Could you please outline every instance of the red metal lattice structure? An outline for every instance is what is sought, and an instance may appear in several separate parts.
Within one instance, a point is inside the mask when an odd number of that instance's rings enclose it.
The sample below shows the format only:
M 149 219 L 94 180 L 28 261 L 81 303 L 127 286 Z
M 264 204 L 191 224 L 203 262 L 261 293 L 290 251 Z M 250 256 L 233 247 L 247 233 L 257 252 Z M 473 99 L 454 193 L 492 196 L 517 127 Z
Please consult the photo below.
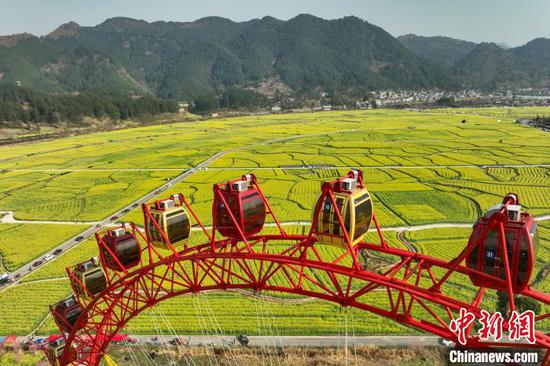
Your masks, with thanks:
M 65 350 L 59 359 L 48 352 L 48 358 L 53 365 L 98 365 L 114 336 L 123 329 L 128 322 L 143 311 L 176 296 L 211 291 L 245 289 L 257 292 L 281 292 L 316 298 L 374 313 L 404 325 L 457 342 L 457 337 L 448 326 L 462 308 L 480 317 L 487 288 L 460 283 L 461 291 L 457 292 L 456 277 L 474 275 L 478 278 L 505 283 L 508 292 L 509 310 L 515 309 L 514 294 L 528 297 L 542 304 L 550 305 L 550 296 L 536 291 L 527 286 L 520 292 L 513 293 L 511 273 L 507 267 L 505 279 L 493 276 L 466 265 L 466 258 L 496 226 L 502 231 L 507 219 L 502 210 L 491 217 L 490 224 L 451 261 L 389 246 L 384 237 L 374 212 L 372 216 L 378 238 L 377 242 L 361 242 L 353 244 L 339 210 L 335 211 L 346 245 L 340 250 L 319 245 L 316 229 L 322 202 L 329 200 L 336 207 L 334 191 L 341 184 L 341 179 L 322 184 L 320 198 L 315 206 L 311 229 L 307 235 L 291 235 L 285 232 L 260 187 L 255 176 L 244 176 L 259 194 L 278 232 L 246 237 L 232 213 L 231 219 L 239 232 L 239 238 L 221 238 L 217 231 L 214 217 L 211 233 L 200 221 L 183 195 L 179 195 L 180 200 L 195 221 L 194 227 L 204 234 L 205 240 L 202 244 L 185 246 L 179 251 L 163 236 L 170 251 L 161 251 L 151 244 L 146 235 L 133 223 L 128 227 L 141 242 L 142 255 L 138 266 L 129 270 L 120 264 L 120 271 L 113 271 L 105 266 L 104 251 L 100 250 L 101 262 L 107 278 L 107 288 L 97 295 L 80 301 L 85 310 L 73 327 L 71 332 L 65 334 Z M 543 365 L 549 362 L 550 335 L 537 331 L 534 344 L 482 341 L 469 327 L 467 334 L 467 347 L 489 348 L 506 346 L 529 349 L 547 349 Z M 539 328 L 550 319 L 550 312 L 536 315 L 535 323 Z M 147 205 L 143 205 L 144 215 L 162 232 L 150 213 Z M 214 185 L 214 194 L 229 207 L 220 191 L 220 185 Z M 99 249 L 108 248 L 97 234 Z M 499 244 L 506 254 L 506 240 L 502 239 Z M 363 186 L 362 172 L 357 182 Z M 77 282 L 73 274 L 67 270 L 73 282 Z M 357 171 L 352 171 L 348 176 L 357 176 Z

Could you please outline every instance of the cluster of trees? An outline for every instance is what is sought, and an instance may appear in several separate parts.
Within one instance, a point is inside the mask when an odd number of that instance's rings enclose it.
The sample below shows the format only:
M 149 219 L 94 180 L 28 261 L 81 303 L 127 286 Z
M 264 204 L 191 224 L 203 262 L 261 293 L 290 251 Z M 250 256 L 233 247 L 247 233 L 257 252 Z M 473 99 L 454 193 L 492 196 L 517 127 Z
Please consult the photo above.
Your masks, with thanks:
M 163 113 L 174 113 L 178 111 L 179 107 L 175 101 L 158 99 L 151 96 L 145 96 L 137 98 L 122 95 L 88 92 L 77 95 L 59 94 L 61 95 L 46 94 L 30 89 L 11 86 L 1 86 L 0 91 L 0 122 L 27 122 L 52 124 L 59 122 L 69 122 L 77 124 L 81 122 L 84 117 L 107 118 L 114 120 L 120 120 Z
M 514 295 L 514 301 L 517 311 L 522 312 L 529 310 L 531 310 L 538 315 L 541 311 L 541 307 L 539 303 L 535 300 L 531 298 L 519 295 Z M 509 308 L 509 298 L 507 292 L 503 291 L 497 291 L 497 310 L 502 314 L 508 314 L 510 309 Z
M 457 105 L 455 101 L 454 97 L 442 97 L 436 101 L 436 103 L 438 106 L 449 107 L 456 107 Z
M 229 88 L 220 96 L 212 94 L 200 96 L 194 100 L 192 112 L 201 114 L 221 109 L 229 109 L 234 110 L 238 109 L 245 110 L 255 110 L 267 107 L 269 103 L 267 97 L 264 95 L 253 91 L 236 88 Z
M 539 116 L 537 115 L 533 120 L 533 125 L 534 125 L 540 128 L 546 128 L 546 129 L 550 128 L 550 116 Z

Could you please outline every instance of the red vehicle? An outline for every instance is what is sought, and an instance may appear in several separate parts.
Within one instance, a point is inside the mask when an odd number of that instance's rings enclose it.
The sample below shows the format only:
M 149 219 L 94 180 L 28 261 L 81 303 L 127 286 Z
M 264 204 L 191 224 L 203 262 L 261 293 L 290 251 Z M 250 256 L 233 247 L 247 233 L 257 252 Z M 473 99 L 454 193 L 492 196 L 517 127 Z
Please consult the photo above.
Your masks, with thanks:
M 230 238 L 237 239 L 241 238 L 241 232 L 247 237 L 257 234 L 262 230 L 265 221 L 266 213 L 266 207 L 263 198 L 255 184 L 256 180 L 255 175 L 247 175 L 238 180 L 230 181 L 224 184 L 214 186 L 215 194 L 212 210 L 216 225 L 217 230 L 224 236 Z
M 507 271 L 509 267 L 509 276 L 513 280 L 512 289 L 517 294 L 527 287 L 532 273 L 536 254 L 539 244 L 539 236 L 537 230 L 537 225 L 532 216 L 526 212 L 522 212 L 516 194 L 508 194 L 504 199 L 503 203 L 489 209 L 486 214 L 477 221 L 469 241 L 469 245 L 475 246 L 467 259 L 467 266 L 476 270 L 494 277 L 489 278 L 470 271 L 469 277 L 475 285 L 500 290 L 507 290 Z M 507 255 L 503 255 L 503 244 L 505 244 Z M 494 276 L 503 281 L 495 280 Z

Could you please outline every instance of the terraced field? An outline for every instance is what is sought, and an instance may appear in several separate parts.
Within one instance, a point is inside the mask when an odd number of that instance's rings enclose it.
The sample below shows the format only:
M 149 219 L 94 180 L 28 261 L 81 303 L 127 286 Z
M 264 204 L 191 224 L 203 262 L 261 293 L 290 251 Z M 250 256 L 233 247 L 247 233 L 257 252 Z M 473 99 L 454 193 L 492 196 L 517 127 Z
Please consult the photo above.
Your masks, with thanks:
M 168 192 L 184 192 L 205 224 L 210 222 L 212 184 L 252 172 L 259 177 L 262 187 L 281 221 L 308 221 L 321 182 L 345 174 L 349 166 L 364 168 L 366 182 L 374 198 L 376 213 L 382 225 L 388 227 L 434 223 L 471 223 L 489 206 L 499 202 L 504 194 L 513 191 L 519 194 L 523 205 L 535 215 L 550 215 L 550 135 L 542 131 L 513 124 L 517 116 L 546 113 L 550 110 L 448 110 L 421 112 L 379 110 L 249 117 L 138 128 L 0 148 L 0 210 L 16 211 L 16 218 L 29 220 L 84 221 L 101 220 L 175 176 L 222 150 L 227 153 Z M 40 325 L 47 315 L 47 305 L 69 293 L 63 267 L 97 254 L 95 242 L 84 242 L 23 279 L 21 284 L 0 292 L 0 334 L 26 334 L 38 327 L 40 333 L 53 331 L 51 319 Z M 232 293 L 206 295 L 199 298 L 179 298 L 162 305 L 159 310 L 179 332 L 196 334 L 201 331 L 196 312 L 208 310 L 224 314 L 221 326 L 226 333 L 251 333 L 258 328 L 256 320 L 245 318 L 246 311 L 256 310 L 259 299 Z M 262 308 L 272 315 L 281 334 L 336 334 L 340 313 L 337 306 L 309 300 L 302 303 L 262 301 Z M 405 232 L 401 238 L 422 252 L 448 259 L 461 250 L 469 234 L 469 229 L 450 228 Z M 0 251 L 10 260 L 24 262 L 29 255 L 27 249 L 4 254 L 10 242 L 21 243 L 22 232 L 35 238 L 29 253 L 42 253 L 69 234 L 61 228 L 51 237 L 52 226 L 20 224 L 17 234 L 1 223 L 0 228 Z M 411 331 L 370 314 L 355 313 L 357 334 L 403 334 Z M 550 225 L 544 222 L 541 226 L 542 243 L 537 264 L 537 273 L 550 264 Z M 138 333 L 154 333 L 157 325 L 152 314 L 145 314 L 132 321 L 129 330 Z M 142 223 L 141 211 L 135 210 L 120 220 Z M 403 247 L 396 232 L 386 232 L 393 245 Z M 548 281 L 539 281 L 536 287 L 549 292 Z M 457 297 L 467 283 L 457 279 Z M 302 233 L 304 226 L 290 226 L 289 230 Z

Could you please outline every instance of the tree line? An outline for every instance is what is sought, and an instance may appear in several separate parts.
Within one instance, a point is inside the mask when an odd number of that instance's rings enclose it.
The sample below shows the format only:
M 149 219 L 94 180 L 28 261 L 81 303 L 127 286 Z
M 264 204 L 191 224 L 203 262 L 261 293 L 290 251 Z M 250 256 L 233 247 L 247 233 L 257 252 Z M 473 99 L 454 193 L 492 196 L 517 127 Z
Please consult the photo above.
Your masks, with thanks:
M 235 88 L 230 88 L 219 95 L 211 94 L 200 96 L 194 99 L 193 103 L 192 112 L 200 114 L 222 109 L 231 110 L 256 110 L 266 108 L 269 104 L 268 98 L 264 95 L 250 90 Z
M 81 123 L 85 117 L 101 118 L 109 118 L 113 120 L 124 120 L 149 115 L 154 115 L 162 113 L 175 113 L 180 109 L 176 101 L 161 99 L 150 96 L 146 96 L 133 98 L 129 96 L 98 92 L 88 92 L 76 95 L 64 94 L 47 94 L 31 89 L 14 86 L 1 86 L 0 91 L 0 122 L 17 123 L 25 122 L 53 124 L 59 122 Z

